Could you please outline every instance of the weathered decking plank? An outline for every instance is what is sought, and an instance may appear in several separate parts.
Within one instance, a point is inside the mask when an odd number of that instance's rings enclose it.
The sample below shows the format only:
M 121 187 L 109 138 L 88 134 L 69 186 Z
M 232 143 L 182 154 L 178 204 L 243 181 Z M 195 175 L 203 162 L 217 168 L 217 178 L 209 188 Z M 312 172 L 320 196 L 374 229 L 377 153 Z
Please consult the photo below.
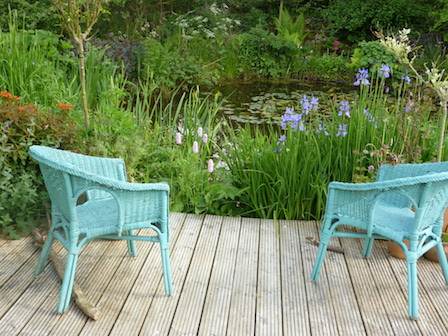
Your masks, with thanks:
M 154 297 L 163 297 L 164 293 L 160 292 L 163 282 L 162 277 L 160 261 L 160 249 L 157 244 L 150 252 L 141 270 L 141 273 L 134 285 L 111 331 L 110 336 L 138 335 L 143 323 L 149 308 L 153 302 Z M 181 229 L 187 214 L 176 213 L 171 216 L 171 226 L 170 243 L 171 249 L 174 249 Z M 157 273 L 161 276 L 156 276 Z
M 327 276 L 326 264 L 332 261 L 332 253 L 328 252 L 327 257 L 321 270 L 319 279 L 317 283 L 313 283 L 309 279 L 317 252 L 316 246 L 309 244 L 301 244 L 302 261 L 304 266 L 305 282 L 310 321 L 311 335 L 339 335 L 337 327 L 336 317 L 333 305 L 333 301 Z M 318 229 L 315 222 L 299 223 L 299 235 L 302 237 L 318 237 Z
M 44 273 L 39 277 L 45 279 L 44 281 L 51 282 L 56 284 L 56 288 L 51 290 L 41 306 L 37 309 L 32 317 L 19 333 L 19 335 L 48 335 L 61 317 L 63 316 L 56 313 L 56 310 L 61 284 L 59 277 L 53 278 L 54 269 L 52 265 L 47 265 Z M 79 282 L 83 281 L 95 268 L 96 263 L 101 255 L 104 254 L 105 245 L 104 241 L 94 241 L 86 246 L 80 255 L 76 275 L 76 281 Z M 65 257 L 67 253 L 64 251 L 59 254 Z M 59 245 L 55 243 L 53 248 Z M 56 249 L 60 250 L 61 246 Z
M 357 299 L 359 310 L 363 320 L 364 325 L 367 335 L 394 335 L 394 333 L 387 316 L 385 308 L 380 298 L 379 290 L 375 285 L 374 276 L 370 268 L 366 259 L 362 255 L 362 250 L 361 245 L 357 239 L 341 238 L 340 240 L 344 250 L 349 273 Z M 406 311 L 402 313 L 407 314 Z
M 242 336 L 255 334 L 255 320 L 257 292 L 257 277 L 259 246 L 259 241 L 260 219 L 249 219 L 245 218 L 242 220 L 234 280 L 234 284 L 231 297 L 229 320 L 228 321 L 227 335 L 237 335 Z
M 301 253 L 301 246 L 305 239 L 299 235 L 299 222 L 280 221 L 279 224 L 281 255 L 281 283 L 283 330 L 283 335 L 287 336 L 306 335 L 310 335 L 311 333 L 305 283 L 309 280 L 309 275 L 304 270 Z
M 101 241 L 104 248 L 102 253 L 99 257 L 93 271 L 89 273 L 85 279 L 79 283 L 89 301 L 97 306 L 101 308 L 104 303 L 101 299 L 106 289 L 123 259 L 127 258 L 127 246 L 125 241 Z M 61 316 L 50 333 L 50 335 L 67 335 L 69 334 L 78 335 L 86 323 L 88 319 L 72 302 L 67 312 Z M 88 248 L 90 244 L 85 247 Z
M 201 316 L 204 304 L 210 276 L 219 236 L 221 229 L 223 217 L 211 216 L 206 216 L 202 224 L 202 227 L 195 251 L 195 258 L 192 259 L 183 287 L 171 327 L 169 335 L 196 334 L 199 328 Z
M 421 334 L 417 324 L 407 316 L 407 291 L 403 292 L 402 288 L 400 287 L 399 282 L 407 283 L 407 279 L 397 279 L 390 266 L 389 261 L 378 244 L 374 244 L 372 251 L 371 257 L 366 259 L 367 264 L 370 269 L 373 276 L 373 281 L 371 285 L 379 289 L 377 298 L 371 298 L 374 300 L 381 300 L 390 324 L 395 335 L 419 335 Z M 361 240 L 356 241 L 361 252 Z
M 188 215 L 185 221 L 176 243 L 175 250 L 171 254 L 171 265 L 173 280 L 174 292 L 171 297 L 160 296 L 154 298 L 153 302 L 148 311 L 144 322 L 140 331 L 140 335 L 167 335 L 169 334 L 173 318 L 176 312 L 178 302 L 183 290 L 183 287 L 194 252 L 205 216 L 201 215 Z M 162 286 L 161 284 L 158 290 L 161 290 Z
M 244 218 L 235 218 L 173 213 L 171 217 L 171 265 L 173 273 L 174 294 L 168 298 L 164 293 L 159 245 L 137 241 L 139 253 L 136 258 L 127 257 L 127 244 L 122 241 L 96 241 L 87 245 L 80 256 L 76 277 L 89 300 L 101 308 L 103 315 L 99 321 L 90 321 L 72 303 L 67 313 L 60 315 L 55 312 L 61 283 L 51 265 L 47 265 L 42 276 L 34 280 L 32 273 L 37 262 L 39 250 L 32 246 L 30 237 L 17 242 L 0 241 L 0 265 L 4 283 L 0 285 L 0 335 L 142 335 L 348 335 L 447 335 L 448 291 L 438 264 L 423 260 L 418 263 L 420 319 L 415 322 L 407 317 L 407 283 L 405 262 L 389 256 L 385 240 L 375 242 L 371 259 L 361 257 L 362 241 L 348 238 L 331 240 L 331 245 L 341 245 L 346 253 L 327 252 L 319 281 L 313 284 L 309 278 L 318 248 L 307 241 L 306 236 L 318 237 L 319 222 L 275 221 Z
M 328 282 L 334 304 L 333 305 L 339 334 L 356 336 L 365 335 L 366 332 L 361 315 L 358 308 L 358 302 L 349 273 L 346 261 L 347 257 L 343 254 L 330 251 L 327 251 L 327 256 L 328 260 L 326 266 Z M 340 240 L 337 238 L 331 240 L 331 245 L 341 247 Z M 346 307 L 353 307 L 356 309 L 346 309 Z
M 6 244 L 0 248 L 0 288 L 14 275 L 23 264 L 33 256 L 33 254 L 38 252 L 36 248 L 32 244 L 32 239 L 30 236 L 20 240 L 16 240 Z
M 266 220 L 261 220 L 260 229 L 259 257 L 257 295 L 256 320 L 255 334 L 260 335 L 273 336 L 282 335 L 282 328 L 283 324 L 282 320 L 281 283 L 281 269 L 280 256 L 279 233 L 276 227 L 277 223 Z
M 433 302 L 433 297 L 438 300 L 444 293 L 448 294 L 448 291 L 443 291 L 444 287 L 448 290 L 445 286 L 441 268 L 439 274 L 433 274 L 427 271 L 434 269 L 434 267 L 426 267 L 422 265 L 432 266 L 428 260 L 422 258 L 417 262 L 418 283 L 419 305 L 419 312 L 420 318 L 416 321 L 412 321 L 419 327 L 421 334 L 437 335 L 440 331 L 440 334 L 448 334 L 448 323 L 444 322 L 443 317 L 439 315 L 437 308 Z M 406 302 L 405 309 L 407 309 L 407 274 L 406 261 L 391 257 L 387 251 L 387 242 L 381 241 L 376 243 L 382 247 L 381 250 L 383 254 L 382 258 L 386 258 L 390 264 L 390 271 L 394 273 L 402 292 L 404 293 Z M 445 295 L 445 306 L 448 306 L 448 295 Z M 439 293 L 442 295 L 430 295 L 432 290 L 435 293 Z M 396 313 L 399 315 L 400 311 Z
M 223 222 L 211 275 L 199 329 L 199 335 L 225 335 L 227 329 L 231 295 L 234 284 L 234 278 L 239 239 L 241 227 L 241 218 L 236 218 L 226 217 Z

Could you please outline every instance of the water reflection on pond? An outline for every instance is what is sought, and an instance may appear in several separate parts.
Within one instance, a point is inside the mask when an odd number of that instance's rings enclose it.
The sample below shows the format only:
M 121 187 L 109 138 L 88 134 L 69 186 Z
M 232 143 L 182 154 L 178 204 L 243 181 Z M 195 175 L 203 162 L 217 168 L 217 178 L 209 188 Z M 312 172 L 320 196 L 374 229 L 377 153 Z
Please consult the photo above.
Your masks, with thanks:
M 349 83 L 321 82 L 300 81 L 281 83 L 269 82 L 231 83 L 218 86 L 213 89 L 214 92 L 219 91 L 225 99 L 222 109 L 222 113 L 230 120 L 242 123 L 260 124 L 275 120 L 279 120 L 287 107 L 296 106 L 304 94 L 312 96 L 318 97 L 322 103 L 333 97 L 344 95 L 349 95 L 355 93 L 355 87 Z

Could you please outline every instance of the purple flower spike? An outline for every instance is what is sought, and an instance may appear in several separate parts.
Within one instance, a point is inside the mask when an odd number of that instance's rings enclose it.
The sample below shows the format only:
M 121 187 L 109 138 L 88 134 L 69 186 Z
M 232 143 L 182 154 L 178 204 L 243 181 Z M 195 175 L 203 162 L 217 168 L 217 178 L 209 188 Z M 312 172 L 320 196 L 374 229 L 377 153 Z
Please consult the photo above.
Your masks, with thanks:
M 176 135 L 176 144 L 180 145 L 182 142 L 182 134 L 179 132 L 177 132 Z
M 193 149 L 192 147 L 193 153 L 198 153 L 199 149 L 198 147 L 198 143 L 199 142 L 195 141 L 193 143 Z
M 214 171 L 214 162 L 211 158 L 208 162 L 208 172 L 211 173 Z

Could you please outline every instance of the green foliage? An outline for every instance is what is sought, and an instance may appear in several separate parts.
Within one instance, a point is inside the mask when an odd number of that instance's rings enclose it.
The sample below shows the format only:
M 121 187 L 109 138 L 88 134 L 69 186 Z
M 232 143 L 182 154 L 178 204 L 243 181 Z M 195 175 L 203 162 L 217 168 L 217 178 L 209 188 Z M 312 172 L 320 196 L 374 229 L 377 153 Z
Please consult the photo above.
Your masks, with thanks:
M 286 8 L 281 8 L 279 18 L 275 18 L 275 25 L 278 32 L 280 36 L 288 40 L 292 41 L 298 46 L 302 46 L 305 39 L 308 34 L 305 31 L 305 18 L 302 12 L 296 19 L 293 19 Z
M 178 49 L 172 48 L 170 46 L 162 44 L 156 40 L 152 39 L 149 39 L 143 42 L 144 56 L 143 61 L 144 71 L 147 76 L 155 78 L 160 84 L 160 86 L 169 89 L 173 89 L 184 83 L 192 85 L 200 81 L 202 69 L 193 57 L 180 55 Z
M 304 63 L 302 68 L 298 71 L 306 73 L 309 72 L 310 75 L 316 78 L 327 80 L 337 80 L 335 79 L 347 80 L 347 75 L 350 76 L 352 74 L 347 72 L 347 61 L 344 57 L 336 55 L 330 54 L 326 54 L 319 57 L 313 57 L 308 61 L 301 61 Z
M 67 78 L 67 69 L 74 67 L 74 62 L 70 57 L 72 44 L 61 40 L 55 35 L 47 31 L 28 31 L 18 29 L 17 14 L 13 14 L 10 20 L 9 32 L 0 32 L 0 60 L 0 87 L 5 88 L 15 95 L 20 95 L 27 101 L 32 101 L 44 106 L 51 106 L 62 100 L 70 102 L 76 88 Z
M 275 35 L 261 28 L 253 28 L 248 32 L 240 35 L 241 42 L 241 55 L 240 59 L 241 65 L 245 71 L 254 76 L 269 77 L 277 78 L 286 75 L 290 69 L 291 65 L 295 60 L 298 50 L 296 44 L 291 41 Z
M 353 54 L 351 58 L 351 65 L 353 70 L 364 68 L 368 69 L 380 66 L 384 63 L 392 67 L 398 63 L 393 56 L 379 41 L 375 40 L 376 41 L 362 41 L 358 43 L 358 47 L 354 49 Z
M 0 29 L 3 31 L 8 31 L 9 25 L 10 10 L 15 10 L 17 14 L 16 20 L 19 20 L 24 25 L 24 29 L 30 30 L 39 29 L 52 31 L 54 32 L 59 30 L 56 25 L 57 17 L 55 10 L 51 5 L 50 0 L 0 0 Z
M 305 97 L 294 105 L 294 111 L 288 109 L 282 120 L 285 125 L 278 127 L 274 125 L 265 131 L 248 127 L 236 130 L 229 130 L 229 137 L 224 140 L 228 145 L 224 147 L 227 154 L 223 156 L 231 172 L 235 187 L 243 191 L 239 198 L 245 213 L 264 218 L 309 219 L 319 219 L 324 215 L 326 194 L 328 183 L 332 181 L 351 182 L 355 176 L 359 181 L 371 171 L 366 167 L 373 166 L 375 170 L 384 158 L 372 154 L 374 149 L 380 149 L 385 143 L 390 149 L 390 153 L 395 153 L 397 162 L 418 162 L 432 160 L 435 152 L 437 129 L 430 121 L 430 112 L 431 101 L 426 99 L 424 94 L 411 88 L 403 79 L 393 98 L 384 92 L 384 88 L 392 82 L 392 78 L 386 79 L 378 74 L 372 85 L 361 85 L 359 95 L 348 94 L 342 97 L 319 97 L 326 105 L 331 107 L 329 111 L 305 110 L 312 97 Z M 286 120 L 296 120 L 296 130 L 293 123 L 287 124 Z M 361 153 L 362 160 L 353 152 Z
M 1 135 L 0 140 L 0 208 L 1 212 L 0 221 L 0 231 L 16 239 L 21 232 L 28 233 L 31 227 L 37 223 L 33 219 L 42 216 L 44 212 L 43 204 L 48 200 L 44 192 L 43 183 L 36 163 L 30 159 L 27 152 L 29 147 L 34 144 L 39 144 L 54 147 L 64 146 L 69 148 L 76 139 L 75 135 L 77 128 L 68 113 L 70 105 L 60 104 L 52 111 L 43 111 L 30 104 L 21 104 L 19 98 L 4 90 L 0 94 L 1 99 L 0 114 Z
M 371 30 L 375 30 L 383 27 L 393 30 L 397 30 L 414 24 L 413 28 L 421 27 L 429 23 L 428 11 L 430 10 L 431 4 L 427 5 L 416 0 L 335 0 L 330 3 L 324 12 L 324 16 L 328 24 L 328 30 L 340 39 L 346 39 L 352 42 L 357 42 L 366 39 L 372 39 Z

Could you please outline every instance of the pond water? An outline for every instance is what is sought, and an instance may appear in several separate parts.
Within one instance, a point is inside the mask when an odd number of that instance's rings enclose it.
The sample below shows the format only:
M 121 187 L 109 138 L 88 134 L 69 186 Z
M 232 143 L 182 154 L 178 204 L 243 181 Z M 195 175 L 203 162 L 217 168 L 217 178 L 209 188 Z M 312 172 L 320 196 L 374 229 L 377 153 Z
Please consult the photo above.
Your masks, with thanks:
M 268 82 L 257 81 L 253 82 L 233 82 L 219 85 L 213 88 L 213 92 L 219 91 L 225 99 L 222 109 L 222 112 L 228 119 L 238 123 L 244 123 L 259 124 L 282 118 L 280 117 L 285 111 L 286 107 L 297 105 L 303 95 L 313 95 L 317 97 L 330 97 L 334 95 L 348 94 L 353 93 L 356 88 L 350 83 L 323 82 L 305 81 L 273 82 Z

